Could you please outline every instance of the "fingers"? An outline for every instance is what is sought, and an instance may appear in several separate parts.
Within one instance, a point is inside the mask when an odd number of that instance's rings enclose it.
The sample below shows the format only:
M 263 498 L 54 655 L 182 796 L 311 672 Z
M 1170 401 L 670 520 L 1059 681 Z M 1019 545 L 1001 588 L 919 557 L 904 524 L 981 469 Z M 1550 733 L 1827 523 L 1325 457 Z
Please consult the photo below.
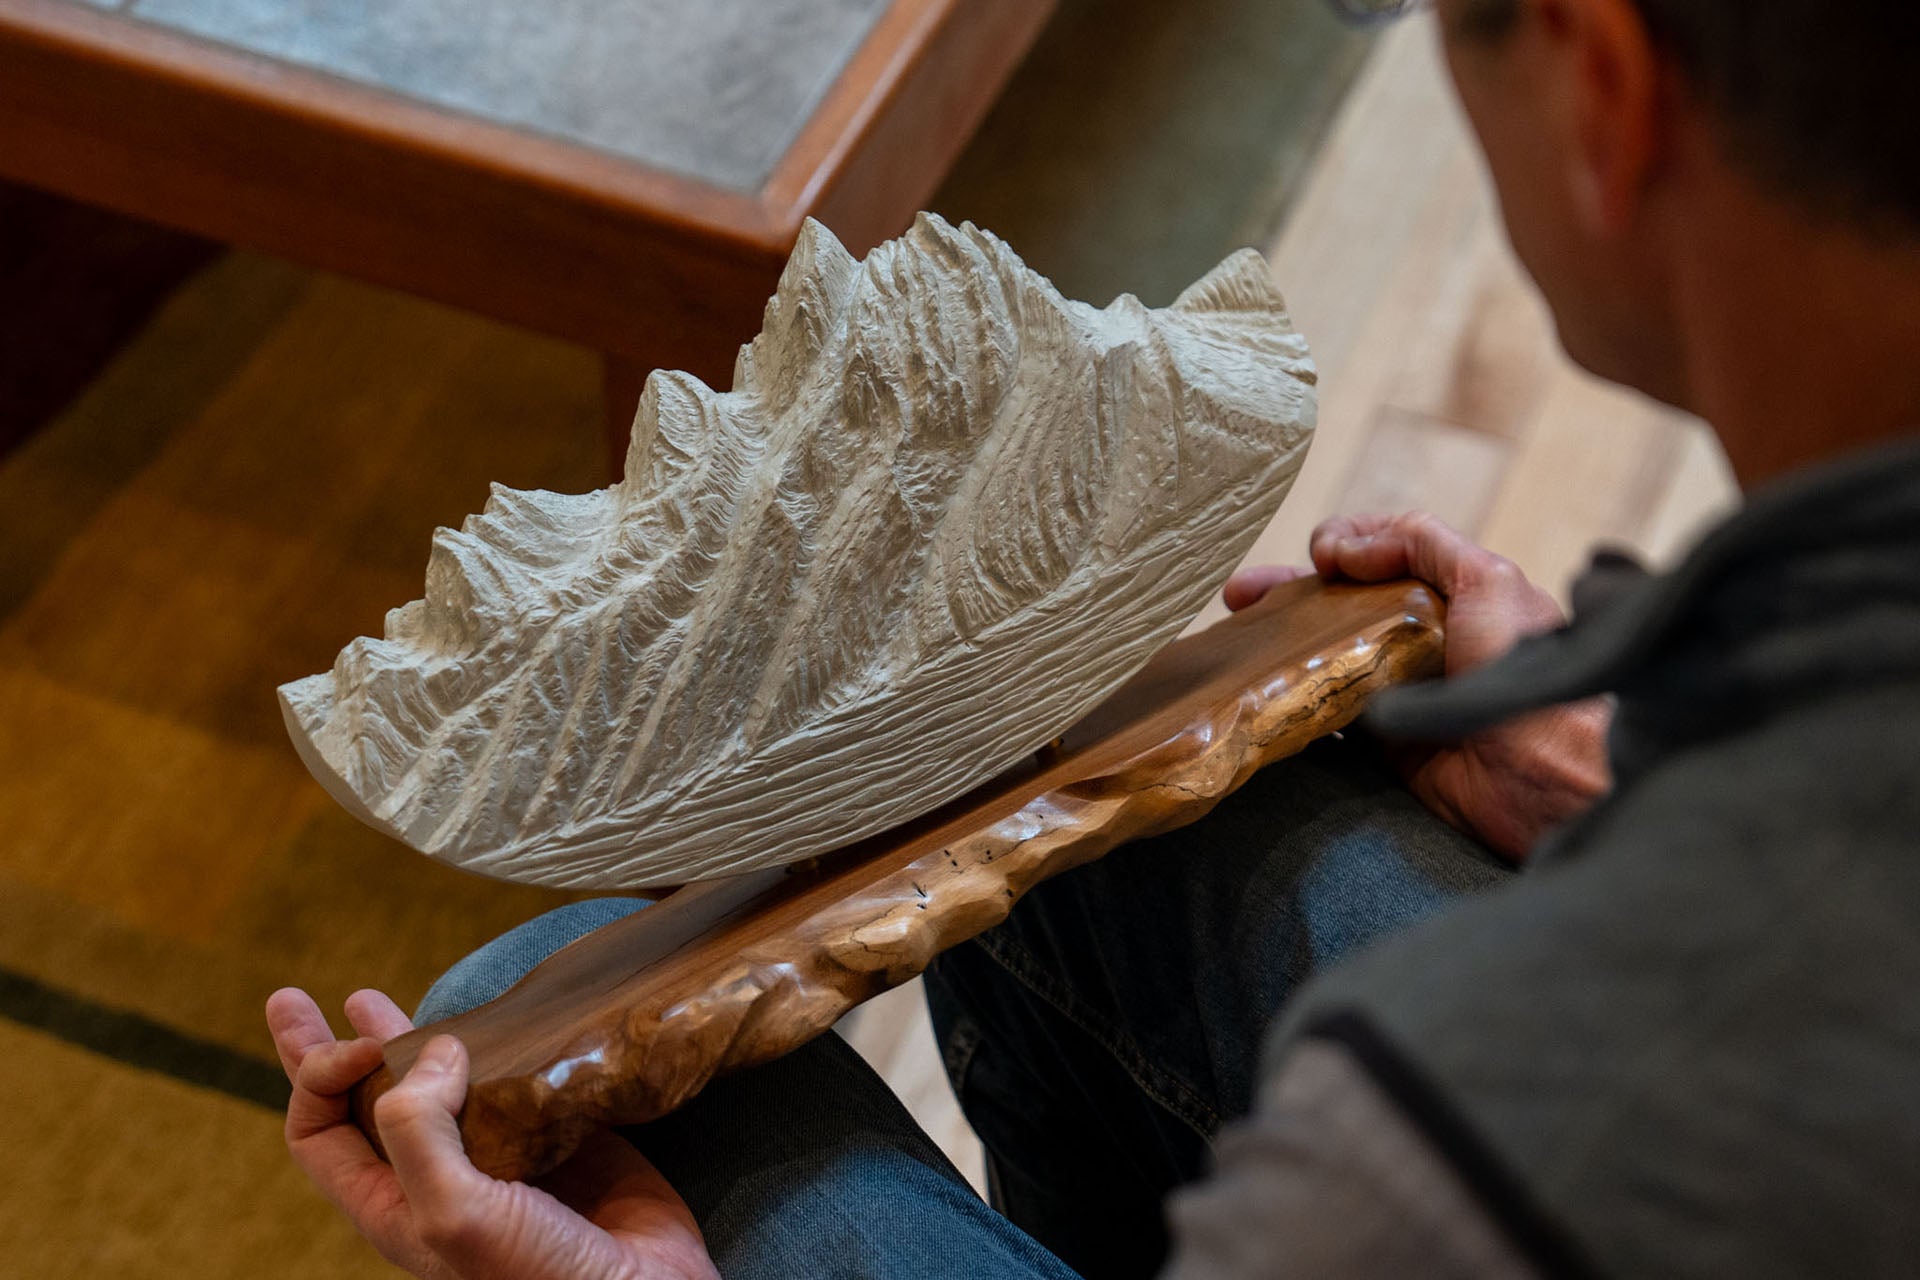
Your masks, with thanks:
M 347 1120 L 347 1090 L 381 1064 L 380 1039 L 370 1034 L 351 1041 L 337 1042 L 320 1009 L 306 991 L 286 987 L 269 996 L 265 1014 L 280 1060 L 293 1088 L 288 1107 L 287 1134 L 289 1142 L 299 1142 Z M 376 992 L 359 992 L 348 1000 L 349 1017 L 359 1031 L 376 1033 L 400 1027 L 393 1035 L 407 1029 L 404 1015 L 385 997 Z
M 286 987 L 268 998 L 265 1014 L 282 1064 L 292 1085 L 284 1134 L 293 1159 L 323 1194 L 342 1210 L 388 1260 L 416 1274 L 426 1275 L 436 1264 L 412 1231 L 409 1208 L 393 1173 L 350 1119 L 348 1090 L 380 1065 L 383 1055 L 380 1040 L 369 1036 L 337 1043 L 317 1004 L 305 991 Z M 394 1017 L 405 1020 L 386 998 L 368 999 L 378 993 L 358 993 L 349 1000 L 349 1017 L 358 1029 L 388 1029 Z
M 1312 576 L 1313 570 L 1304 567 L 1267 565 L 1245 568 L 1234 573 L 1225 584 L 1222 594 L 1223 601 L 1229 609 L 1237 612 L 1259 601 L 1274 587 Z
M 395 1002 L 382 992 L 371 989 L 362 989 L 349 996 L 345 1003 L 345 1009 L 350 1023 L 359 1034 L 384 1041 L 392 1039 L 414 1029 L 411 1021 Z
M 1341 538 L 1370 536 L 1377 533 L 1391 522 L 1392 517 L 1378 514 L 1361 514 L 1357 515 L 1336 515 L 1321 521 L 1315 528 L 1310 536 L 1310 548 L 1323 542 Z
M 276 991 L 266 1001 L 265 1014 L 280 1062 L 290 1082 L 295 1081 L 304 1057 L 315 1048 L 333 1044 L 336 1040 L 319 1006 L 306 991 L 291 987 Z M 391 999 L 377 990 L 363 989 L 348 997 L 345 1008 L 350 1023 L 358 1034 L 383 1041 L 411 1031 L 412 1023 Z
M 437 1036 L 423 1047 L 408 1075 L 375 1103 L 375 1118 L 391 1164 L 416 1218 L 452 1229 L 465 1222 L 495 1184 L 472 1166 L 464 1151 L 456 1117 L 465 1097 L 469 1062 L 463 1045 L 451 1036 Z
M 1315 529 L 1310 546 L 1315 567 L 1325 576 L 1366 582 L 1406 576 L 1421 578 L 1450 599 L 1505 561 L 1477 545 L 1439 519 L 1422 511 L 1395 517 L 1367 516 L 1330 518 Z
M 303 1061 L 294 1081 L 296 1089 L 324 1097 L 341 1095 L 378 1066 L 382 1058 L 380 1042 L 367 1037 L 338 1042 L 312 1050 Z
M 286 1133 L 290 1154 L 318 1190 L 336 1205 L 388 1261 L 418 1276 L 442 1271 L 413 1228 L 411 1210 L 393 1170 L 378 1156 L 358 1127 L 350 1122 L 345 1091 L 322 1095 L 316 1089 L 343 1089 L 381 1063 L 380 1042 L 364 1038 L 314 1050 L 305 1061 L 288 1110 Z
M 370 1037 L 316 1047 L 307 1053 L 293 1080 L 294 1087 L 288 1106 L 286 1130 L 289 1143 L 297 1143 L 325 1129 L 346 1123 L 348 1110 L 347 1090 L 378 1067 L 382 1060 L 380 1043 Z
M 266 1002 L 265 1015 L 279 1058 L 289 1082 L 295 1081 L 301 1063 L 309 1051 L 316 1047 L 334 1043 L 334 1037 L 319 1007 L 303 989 L 289 987 L 275 991 Z

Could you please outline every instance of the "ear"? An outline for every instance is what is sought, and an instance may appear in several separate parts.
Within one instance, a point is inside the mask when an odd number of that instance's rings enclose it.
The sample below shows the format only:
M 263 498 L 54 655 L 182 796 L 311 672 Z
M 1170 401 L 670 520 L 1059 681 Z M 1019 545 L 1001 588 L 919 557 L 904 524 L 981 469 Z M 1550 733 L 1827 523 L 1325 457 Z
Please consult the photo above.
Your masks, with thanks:
M 1573 144 L 1567 159 L 1567 173 L 1574 209 L 1588 233 L 1608 240 L 1625 232 L 1637 217 L 1664 146 L 1666 76 L 1664 64 L 1635 0 L 1537 0 L 1548 37 L 1562 44 L 1563 57 L 1558 62 L 1572 78 L 1566 89 L 1572 113 Z

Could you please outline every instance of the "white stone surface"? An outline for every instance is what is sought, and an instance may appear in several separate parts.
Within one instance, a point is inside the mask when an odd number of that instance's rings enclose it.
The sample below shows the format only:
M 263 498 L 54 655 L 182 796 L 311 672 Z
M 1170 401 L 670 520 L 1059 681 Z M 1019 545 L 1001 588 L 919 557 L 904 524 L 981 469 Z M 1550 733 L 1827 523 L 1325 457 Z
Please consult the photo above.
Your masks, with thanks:
M 819 225 L 809 224 L 727 394 L 675 372 L 653 375 L 641 400 L 622 483 L 584 496 L 496 489 L 482 514 L 435 535 L 423 599 L 389 613 L 384 638 L 354 640 L 329 671 L 281 688 L 287 725 L 309 768 L 350 811 L 419 850 L 488 875 L 549 885 L 616 888 L 708 877 L 805 859 L 922 814 L 1005 769 L 1067 727 L 1182 629 L 1268 522 L 1304 458 L 1315 412 L 1312 364 L 1257 253 L 1239 253 L 1160 312 L 1125 296 L 1103 311 L 1064 299 L 993 236 L 924 215 L 909 234 L 857 262 Z

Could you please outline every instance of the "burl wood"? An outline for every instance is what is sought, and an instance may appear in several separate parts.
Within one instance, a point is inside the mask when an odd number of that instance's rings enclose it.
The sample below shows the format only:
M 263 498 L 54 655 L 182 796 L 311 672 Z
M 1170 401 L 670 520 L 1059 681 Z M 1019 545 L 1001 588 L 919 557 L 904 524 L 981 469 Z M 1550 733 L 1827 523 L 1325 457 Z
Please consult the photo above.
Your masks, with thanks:
M 567 946 L 490 1004 L 388 1042 L 383 1066 L 354 1090 L 354 1113 L 378 1150 L 372 1105 L 406 1070 L 431 1034 L 455 1033 L 468 1047 L 473 1073 L 460 1125 L 474 1164 L 500 1178 L 525 1178 L 554 1167 L 599 1125 L 643 1123 L 682 1106 L 714 1076 L 774 1059 L 818 1036 L 855 1005 L 920 973 L 936 954 L 997 924 L 1030 887 L 1130 841 L 1194 822 L 1259 769 L 1350 723 L 1374 693 L 1396 682 L 1437 672 L 1442 650 L 1441 607 L 1420 585 L 1328 586 L 1311 579 L 1276 589 L 1258 605 L 1170 646 L 1042 757 L 920 820 L 801 868 L 779 868 L 691 887 Z

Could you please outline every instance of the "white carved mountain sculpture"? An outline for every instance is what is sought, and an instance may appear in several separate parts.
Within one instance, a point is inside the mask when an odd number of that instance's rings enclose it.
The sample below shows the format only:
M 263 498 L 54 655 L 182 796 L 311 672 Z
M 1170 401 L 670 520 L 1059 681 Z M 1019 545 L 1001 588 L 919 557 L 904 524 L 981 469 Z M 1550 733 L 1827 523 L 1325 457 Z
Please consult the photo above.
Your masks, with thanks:
M 823 227 L 809 222 L 727 393 L 679 373 L 655 373 L 640 402 L 621 483 L 583 496 L 495 488 L 482 514 L 434 536 L 424 597 L 388 614 L 384 637 L 354 639 L 329 671 L 281 687 L 286 724 L 309 769 L 356 816 L 425 853 L 491 876 L 555 886 L 618 888 L 710 877 L 808 858 L 927 812 L 1014 764 L 1069 726 L 1183 629 L 1269 521 L 1304 458 L 1315 413 L 1314 370 L 1257 253 L 1235 255 L 1161 311 L 1124 296 L 1104 310 L 1067 300 L 989 233 L 924 215 L 907 235 L 855 261 Z

